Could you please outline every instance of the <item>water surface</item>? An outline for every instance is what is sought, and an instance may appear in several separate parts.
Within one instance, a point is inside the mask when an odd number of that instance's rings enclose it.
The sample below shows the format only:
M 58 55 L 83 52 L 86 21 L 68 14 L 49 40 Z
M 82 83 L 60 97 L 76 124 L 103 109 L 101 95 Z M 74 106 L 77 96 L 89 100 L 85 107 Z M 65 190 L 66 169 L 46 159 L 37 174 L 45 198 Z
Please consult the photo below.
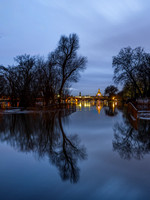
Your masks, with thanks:
M 65 110 L 61 110 L 54 112 L 45 111 L 41 112 L 22 113 L 14 114 L 0 114 L 0 199 L 5 200 L 14 199 L 18 200 L 25 199 L 84 199 L 149 199 L 150 195 L 149 187 L 150 183 L 149 171 L 150 161 L 150 125 L 149 121 L 134 121 L 129 117 L 124 109 L 115 107 L 114 104 L 109 107 L 98 104 L 92 107 L 90 103 L 79 104 L 76 108 Z

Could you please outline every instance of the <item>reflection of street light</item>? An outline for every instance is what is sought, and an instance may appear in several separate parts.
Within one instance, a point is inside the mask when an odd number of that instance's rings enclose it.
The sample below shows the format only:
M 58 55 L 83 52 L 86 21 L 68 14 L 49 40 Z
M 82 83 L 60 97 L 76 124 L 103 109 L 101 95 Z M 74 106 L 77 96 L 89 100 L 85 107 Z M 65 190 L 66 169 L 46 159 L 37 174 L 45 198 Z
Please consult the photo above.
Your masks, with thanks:
M 115 103 L 113 102 L 112 106 L 113 108 L 113 113 L 115 108 Z

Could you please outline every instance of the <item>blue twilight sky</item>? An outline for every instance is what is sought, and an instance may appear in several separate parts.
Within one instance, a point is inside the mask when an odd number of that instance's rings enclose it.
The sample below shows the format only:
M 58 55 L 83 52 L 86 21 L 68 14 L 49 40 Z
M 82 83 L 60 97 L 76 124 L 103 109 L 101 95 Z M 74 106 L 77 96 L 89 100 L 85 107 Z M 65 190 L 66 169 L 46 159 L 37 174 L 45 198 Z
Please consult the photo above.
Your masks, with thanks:
M 71 33 L 76 33 L 80 39 L 80 46 L 79 55 L 87 56 L 88 60 L 87 69 L 81 75 L 80 81 L 78 83 L 72 84 L 72 94 L 76 95 L 81 91 L 83 95 L 88 94 L 95 95 L 99 87 L 102 93 L 107 85 L 113 84 L 112 77 L 113 77 L 112 60 L 112 56 L 117 55 L 120 49 L 124 47 L 130 46 L 134 48 L 138 46 L 144 47 L 146 52 L 150 52 L 150 1 L 146 0 L 76 0 L 0 0 L 0 63 L 6 66 L 13 64 L 13 59 L 16 55 L 20 55 L 25 53 L 33 55 L 41 55 L 46 57 L 48 53 L 56 48 L 61 35 L 68 35 Z

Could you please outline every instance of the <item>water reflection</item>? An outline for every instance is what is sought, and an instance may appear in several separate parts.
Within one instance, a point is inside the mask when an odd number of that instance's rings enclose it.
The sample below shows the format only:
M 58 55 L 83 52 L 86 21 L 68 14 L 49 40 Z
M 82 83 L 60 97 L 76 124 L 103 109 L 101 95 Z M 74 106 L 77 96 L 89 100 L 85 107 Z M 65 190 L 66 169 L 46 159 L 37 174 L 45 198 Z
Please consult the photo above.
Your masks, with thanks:
M 70 180 L 70 182 L 76 183 L 79 179 L 79 173 L 78 160 L 84 160 L 87 156 L 85 147 L 80 144 L 79 138 L 77 134 L 71 135 L 66 134 L 63 128 L 63 124 L 68 122 L 68 116 L 73 111 L 67 110 L 52 112 L 45 112 L 29 114 L 21 114 L 1 115 L 0 132 L 0 139 L 2 142 L 5 141 L 16 149 L 23 152 L 34 152 L 40 158 L 44 158 L 42 157 L 48 156 L 51 163 L 55 165 L 59 170 L 60 175 L 63 180 Z
M 93 102 L 91 101 L 80 101 L 76 103 L 76 107 L 81 111 L 82 109 L 82 107 L 87 108 L 90 112 L 90 108 L 93 104 Z
M 117 106 L 118 105 L 114 103 L 116 102 L 109 103 L 109 106 L 105 107 L 104 111 L 105 109 L 105 114 L 109 116 L 113 116 L 112 117 L 117 115 L 118 113 L 116 108 Z
M 91 106 L 92 107 L 96 107 L 96 109 L 99 115 L 102 109 L 103 108 L 104 108 L 105 114 L 109 116 L 114 116 L 118 114 L 116 107 L 117 109 L 117 103 L 118 102 L 114 101 L 109 102 L 105 100 L 105 101 L 98 100 L 96 101 L 93 100 L 89 101 L 78 101 L 76 104 L 77 109 L 81 111 L 82 109 L 83 108 L 89 111 L 90 111 Z
M 123 120 L 124 121 L 115 123 L 114 128 L 114 134 L 113 147 L 114 151 L 117 151 L 121 157 L 121 158 L 125 159 L 129 159 L 133 158 L 138 159 L 142 159 L 146 154 L 150 153 L 150 122 L 147 120 L 145 120 L 133 121 L 131 117 L 126 114 L 128 113 L 124 112 L 123 116 Z
M 100 113 L 100 112 L 103 107 L 103 102 L 102 102 L 98 100 L 96 103 L 96 109 L 98 112 L 99 115 Z

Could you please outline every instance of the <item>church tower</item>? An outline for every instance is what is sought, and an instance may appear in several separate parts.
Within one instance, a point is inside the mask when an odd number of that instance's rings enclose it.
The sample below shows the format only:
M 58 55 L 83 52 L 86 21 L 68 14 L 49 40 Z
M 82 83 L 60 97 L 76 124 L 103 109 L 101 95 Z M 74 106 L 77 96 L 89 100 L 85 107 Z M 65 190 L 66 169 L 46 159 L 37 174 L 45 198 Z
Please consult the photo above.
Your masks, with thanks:
M 100 91 L 100 89 L 98 89 L 98 91 L 96 95 L 96 96 L 101 97 L 102 97 L 102 95 Z

